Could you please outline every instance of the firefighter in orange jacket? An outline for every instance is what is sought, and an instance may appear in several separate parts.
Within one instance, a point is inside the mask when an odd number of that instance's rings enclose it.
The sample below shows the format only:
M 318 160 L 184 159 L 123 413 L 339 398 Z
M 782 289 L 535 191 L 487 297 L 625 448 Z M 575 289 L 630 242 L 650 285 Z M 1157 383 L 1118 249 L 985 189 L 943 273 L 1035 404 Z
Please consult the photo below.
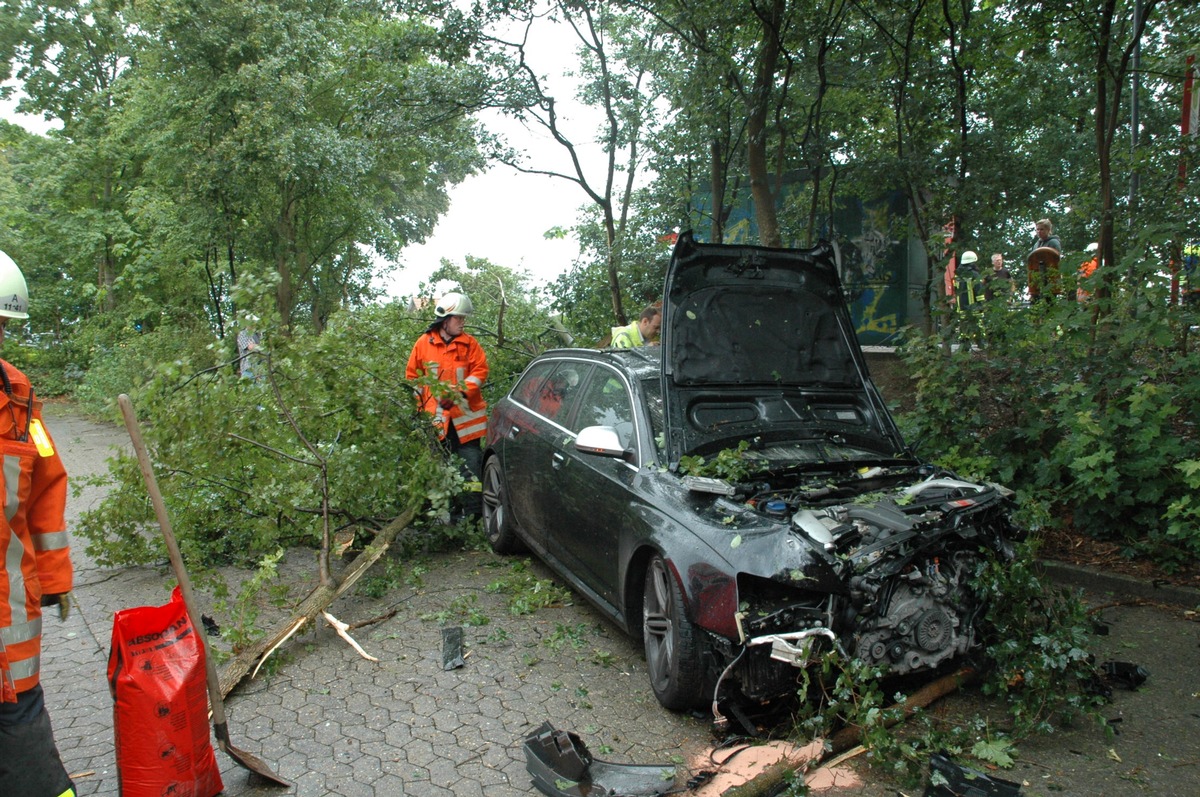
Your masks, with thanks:
M 415 343 L 407 363 L 406 378 L 411 379 L 432 374 L 449 389 L 436 393 L 425 386 L 417 393 L 417 400 L 421 409 L 433 416 L 435 427 L 451 453 L 461 456 L 473 482 L 467 508 L 470 514 L 478 515 L 481 510 L 479 487 L 482 463 L 482 441 L 487 429 L 486 404 L 481 391 L 488 374 L 487 356 L 478 341 L 464 330 L 465 320 L 473 311 L 473 302 L 463 293 L 452 292 L 445 295 L 436 305 L 434 321 Z
M 26 376 L 7 362 L 0 359 L 0 443 L 5 458 L 0 480 L 3 489 L 5 512 L 0 521 L 0 747 L 0 794 L 27 797 L 73 797 L 76 793 L 57 751 L 39 677 L 43 606 L 58 605 L 61 619 L 67 616 L 73 576 L 64 517 L 68 477 L 53 442 L 41 419 L 40 405 Z M 0 343 L 8 319 L 27 320 L 28 292 L 22 272 L 7 254 L 0 252 Z

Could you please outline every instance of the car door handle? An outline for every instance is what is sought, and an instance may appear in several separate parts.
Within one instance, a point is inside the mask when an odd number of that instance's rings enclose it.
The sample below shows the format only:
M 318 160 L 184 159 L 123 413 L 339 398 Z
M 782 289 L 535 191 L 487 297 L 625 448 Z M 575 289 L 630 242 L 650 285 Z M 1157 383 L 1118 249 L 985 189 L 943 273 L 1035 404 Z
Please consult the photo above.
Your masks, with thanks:
M 554 452 L 552 455 L 552 467 L 559 469 L 565 464 L 566 458 L 561 452 Z

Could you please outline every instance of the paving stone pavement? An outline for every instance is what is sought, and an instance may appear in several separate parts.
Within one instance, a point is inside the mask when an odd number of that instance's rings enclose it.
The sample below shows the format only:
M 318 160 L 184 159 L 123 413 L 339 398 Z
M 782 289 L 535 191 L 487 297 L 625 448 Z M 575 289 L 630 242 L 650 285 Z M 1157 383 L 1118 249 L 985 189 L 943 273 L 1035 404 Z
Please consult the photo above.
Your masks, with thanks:
M 711 741 L 707 722 L 662 710 L 650 692 L 640 648 L 584 604 L 567 605 L 513 618 L 504 595 L 486 589 L 526 560 L 497 557 L 486 551 L 430 556 L 417 586 L 401 586 L 376 601 L 356 595 L 338 600 L 330 611 L 345 623 L 377 617 L 394 608 L 395 616 L 351 633 L 379 662 L 363 660 L 326 625 L 293 638 L 269 674 L 245 681 L 225 702 L 233 745 L 259 757 L 295 786 L 287 790 L 269 786 L 217 751 L 227 796 L 238 797 L 278 794 L 355 797 L 509 795 L 533 793 L 521 742 L 544 721 L 580 734 L 596 758 L 621 763 L 677 765 Z M 43 679 L 58 746 L 81 795 L 118 795 L 113 743 L 112 699 L 105 679 L 114 610 L 167 602 L 173 578 L 166 566 L 112 569 L 95 566 L 75 539 L 76 607 L 65 623 L 48 616 L 44 638 Z M 50 407 L 46 417 L 71 474 L 78 477 L 104 463 L 79 452 L 128 445 L 123 429 L 97 426 Z M 442 667 L 442 626 L 464 626 L 466 666 L 446 672 Z M 72 519 L 99 499 L 99 490 L 89 488 L 68 500 Z M 303 575 L 315 569 L 310 554 L 296 554 L 283 563 L 287 571 Z M 298 574 L 289 596 L 303 597 L 310 587 Z M 549 577 L 538 563 L 528 564 L 538 578 Z

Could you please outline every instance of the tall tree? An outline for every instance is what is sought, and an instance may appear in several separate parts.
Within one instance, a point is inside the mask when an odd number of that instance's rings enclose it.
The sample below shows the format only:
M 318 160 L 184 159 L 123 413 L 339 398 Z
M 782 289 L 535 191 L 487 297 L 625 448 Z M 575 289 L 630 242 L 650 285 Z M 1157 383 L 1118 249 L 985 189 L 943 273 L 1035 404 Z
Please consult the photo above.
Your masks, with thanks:
M 512 86 L 507 111 L 527 125 L 547 133 L 566 159 L 564 166 L 547 166 L 545 156 L 535 161 L 526 153 L 500 149 L 498 159 L 525 173 L 547 175 L 577 184 L 597 211 L 605 234 L 600 254 L 604 262 L 613 316 L 621 323 L 628 321 L 620 281 L 627 244 L 628 216 L 637 179 L 644 168 L 646 141 L 657 130 L 654 109 L 657 100 L 648 80 L 656 58 L 661 58 L 659 28 L 646 24 L 642 16 L 621 11 L 618 4 L 605 0 L 574 2 L 553 0 L 548 11 L 536 5 L 526 10 L 517 37 L 493 39 Z M 571 35 L 579 57 L 579 68 L 575 73 L 577 98 L 601 112 L 598 132 L 574 125 L 561 114 L 562 99 L 538 71 L 535 57 L 531 57 L 527 42 L 532 25 L 544 23 L 543 13 Z M 601 168 L 587 162 L 579 141 L 596 140 L 605 158 Z
M 423 240 L 447 205 L 446 190 L 478 165 L 467 112 L 478 101 L 456 44 L 419 16 L 389 3 L 364 1 L 312 5 L 304 2 L 199 4 L 191 0 L 174 0 L 145 8 L 139 17 L 146 68 L 139 76 L 139 119 L 156 118 L 152 156 L 160 190 L 170 192 L 182 206 L 201 210 L 209 225 L 207 240 L 196 241 L 201 252 L 221 252 L 234 280 L 236 268 L 268 268 L 275 287 L 275 307 L 282 329 L 291 329 L 297 309 L 307 309 L 311 325 L 320 330 L 333 307 L 367 299 L 371 260 L 356 244 L 393 256 L 406 242 Z

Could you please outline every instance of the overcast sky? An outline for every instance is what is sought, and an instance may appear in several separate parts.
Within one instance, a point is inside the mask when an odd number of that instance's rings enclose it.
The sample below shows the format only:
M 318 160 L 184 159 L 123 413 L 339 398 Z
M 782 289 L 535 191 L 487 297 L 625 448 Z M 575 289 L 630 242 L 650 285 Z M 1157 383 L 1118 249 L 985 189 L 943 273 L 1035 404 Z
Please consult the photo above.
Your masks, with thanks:
M 552 228 L 573 226 L 587 197 L 578 185 L 561 179 L 519 173 L 507 166 L 495 165 L 487 172 L 469 178 L 450 192 L 450 210 L 439 222 L 433 235 L 425 244 L 409 246 L 401 255 L 399 267 L 384 286 L 390 296 L 411 296 L 445 258 L 461 266 L 468 255 L 487 259 L 498 265 L 529 272 L 538 283 L 548 282 L 569 268 L 578 255 L 578 243 L 574 237 L 547 241 L 544 234 Z

